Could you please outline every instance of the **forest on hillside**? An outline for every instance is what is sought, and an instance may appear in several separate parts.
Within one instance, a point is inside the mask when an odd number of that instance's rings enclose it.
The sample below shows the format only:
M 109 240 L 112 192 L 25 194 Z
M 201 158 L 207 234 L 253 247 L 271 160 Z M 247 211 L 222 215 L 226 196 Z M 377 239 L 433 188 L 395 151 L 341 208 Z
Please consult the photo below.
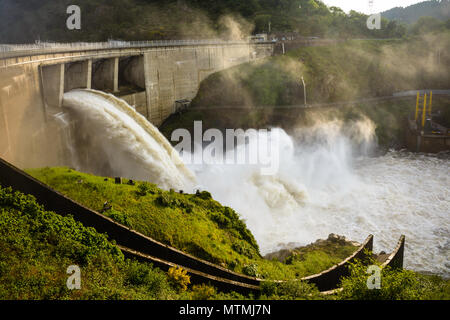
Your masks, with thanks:
M 435 18 L 442 21 L 447 21 L 450 17 L 450 0 L 430 0 L 411 5 L 404 8 L 400 7 L 396 7 L 386 11 L 382 13 L 382 16 L 390 20 L 395 20 L 400 22 L 409 23 L 414 23 L 418 21 L 421 17 L 430 17 Z
M 395 38 L 403 36 L 408 31 L 399 22 L 382 19 L 382 30 L 369 30 L 366 25 L 367 16 L 353 11 L 347 14 L 337 7 L 327 7 L 322 1 L 314 0 L 144 0 L 0 0 L 0 43 L 29 43 L 37 40 L 48 41 L 105 41 L 109 39 L 122 40 L 150 40 L 167 39 L 208 38 L 220 37 L 227 38 L 263 32 L 295 32 L 302 36 L 312 36 L 342 38 Z M 67 30 L 66 23 L 68 16 L 66 10 L 69 5 L 78 5 L 81 9 L 81 30 Z

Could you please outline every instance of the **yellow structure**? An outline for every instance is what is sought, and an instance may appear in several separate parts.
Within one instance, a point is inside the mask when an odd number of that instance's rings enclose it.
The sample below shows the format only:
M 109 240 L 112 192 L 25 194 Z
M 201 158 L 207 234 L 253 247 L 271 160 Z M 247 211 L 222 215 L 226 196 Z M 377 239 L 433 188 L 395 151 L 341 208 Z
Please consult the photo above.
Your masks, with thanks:
M 421 121 L 422 127 L 424 126 L 426 118 L 427 110 L 427 94 L 424 94 L 423 101 L 423 109 L 421 113 L 422 117 Z M 419 92 L 417 93 L 416 102 L 415 117 L 415 121 L 417 121 L 419 116 L 420 108 L 420 100 L 421 96 Z M 431 91 L 429 96 L 430 98 L 428 106 L 428 112 L 430 116 L 432 112 L 432 91 Z
M 432 90 L 430 93 L 429 111 L 430 116 L 432 112 Z
M 427 94 L 425 94 L 424 97 L 424 102 L 422 114 L 422 128 L 424 127 L 426 118 L 426 114 L 427 100 Z

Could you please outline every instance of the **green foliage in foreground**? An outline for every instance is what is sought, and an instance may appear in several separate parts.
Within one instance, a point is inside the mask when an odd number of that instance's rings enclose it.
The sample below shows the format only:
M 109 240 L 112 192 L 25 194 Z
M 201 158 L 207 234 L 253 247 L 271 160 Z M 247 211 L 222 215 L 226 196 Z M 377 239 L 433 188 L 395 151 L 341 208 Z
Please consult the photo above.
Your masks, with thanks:
M 106 236 L 97 232 L 92 228 L 86 227 L 69 216 L 64 217 L 48 211 L 38 204 L 33 196 L 23 194 L 0 186 L 0 300 L 115 300 L 208 299 L 242 299 L 247 298 L 236 293 L 218 293 L 216 289 L 207 285 L 190 287 L 187 291 L 181 290 L 176 282 L 168 274 L 148 264 L 126 259 L 116 245 L 108 240 Z M 65 272 L 70 265 L 80 266 L 81 278 L 81 290 L 69 290 L 66 285 L 69 275 Z
M 315 251 L 305 253 L 301 259 L 297 259 L 290 264 L 264 259 L 260 256 L 258 245 L 242 219 L 233 209 L 220 205 L 217 201 L 213 200 L 208 192 L 189 194 L 161 190 L 151 183 L 139 182 L 135 185 L 123 184 L 115 184 L 113 179 L 94 176 L 66 168 L 45 168 L 28 170 L 31 175 L 78 202 L 150 237 L 200 258 L 248 275 L 272 279 L 292 279 L 318 273 L 332 266 L 353 253 L 356 248 L 351 245 L 343 245 L 338 250 L 326 251 L 319 248 Z
M 408 271 L 383 271 L 382 292 L 371 292 L 364 288 L 367 277 L 364 266 L 357 264 L 352 268 L 352 276 L 343 281 L 344 290 L 342 294 L 331 296 L 321 296 L 313 286 L 300 281 L 289 281 L 281 283 L 263 282 L 260 297 L 246 296 L 235 293 L 221 293 L 215 288 L 206 284 L 190 286 L 185 290 L 180 289 L 177 282 L 167 274 L 147 264 L 125 259 L 119 249 L 103 235 L 90 228 L 85 227 L 70 216 L 64 217 L 44 210 L 42 206 L 38 205 L 33 197 L 0 186 L 0 300 L 9 299 L 58 299 L 62 300 L 83 299 L 108 300 L 127 299 L 192 299 L 196 300 L 217 299 L 371 299 L 449 299 L 449 282 L 435 276 L 424 276 Z M 68 290 L 66 284 L 68 276 L 66 272 L 67 266 L 77 264 L 81 270 L 81 290 Z
M 367 267 L 360 262 L 358 261 L 351 265 L 351 274 L 349 277 L 342 279 L 342 286 L 343 290 L 336 296 L 337 299 L 348 300 L 450 300 L 450 280 L 444 280 L 437 276 L 424 275 L 416 273 L 410 270 L 400 269 L 393 269 L 389 267 L 382 268 L 381 273 L 381 278 L 380 289 L 373 289 L 371 290 L 367 288 L 367 280 L 369 275 L 367 273 Z M 377 265 L 376 261 L 371 261 L 370 264 Z
M 262 283 L 261 288 L 261 299 L 282 300 L 310 300 L 325 299 L 327 296 L 322 296 L 315 286 L 308 284 L 307 282 L 294 280 L 290 280 L 288 281 L 279 283 L 267 281 Z
M 315 300 L 319 299 L 334 300 L 450 300 L 450 280 L 446 280 L 436 275 L 424 275 L 409 270 L 386 267 L 381 269 L 381 284 L 379 289 L 368 289 L 367 283 L 370 275 L 367 272 L 368 268 L 368 264 L 379 265 L 378 263 L 371 259 L 367 265 L 358 260 L 350 265 L 350 276 L 346 277 L 341 280 L 341 289 L 332 294 L 326 295 L 321 294 L 316 287 L 302 281 L 291 280 L 279 283 L 268 281 L 262 283 L 260 299 L 301 300 Z
M 35 202 L 34 197 L 0 187 L 0 299 L 166 299 L 176 297 L 176 291 L 169 285 L 166 274 L 148 265 L 124 259 L 120 250 L 103 235 L 98 233 L 92 228 L 87 228 L 70 217 L 63 217 L 52 212 L 48 212 Z M 69 276 L 66 271 L 69 265 L 78 265 L 81 270 L 81 290 L 67 290 L 66 281 Z

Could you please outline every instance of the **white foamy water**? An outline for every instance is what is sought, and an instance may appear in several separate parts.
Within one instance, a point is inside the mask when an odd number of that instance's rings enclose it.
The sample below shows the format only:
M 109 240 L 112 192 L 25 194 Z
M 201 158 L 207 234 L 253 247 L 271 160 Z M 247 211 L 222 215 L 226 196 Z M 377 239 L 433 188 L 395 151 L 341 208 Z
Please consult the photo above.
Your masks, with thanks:
M 181 162 L 179 157 L 173 154 L 173 149 L 156 128 L 123 101 L 105 93 L 83 90 L 78 90 L 64 94 L 64 109 L 70 114 L 63 120 L 78 120 L 71 137 L 76 137 L 73 147 L 78 157 L 75 162 L 79 170 L 100 174 L 120 176 L 153 182 L 164 188 L 177 188 L 190 191 L 196 180 L 214 195 L 215 199 L 239 212 L 256 238 L 263 254 L 276 250 L 283 244 L 305 245 L 333 233 L 342 234 L 353 240 L 361 242 L 371 233 L 375 235 L 375 251 L 392 251 L 402 233 L 406 235 L 405 264 L 407 268 L 450 276 L 450 242 L 449 231 L 450 193 L 449 160 L 402 152 L 390 152 L 383 156 L 370 157 L 370 152 L 374 146 L 374 126 L 370 121 L 364 120 L 345 125 L 339 121 L 321 122 L 310 128 L 301 128 L 291 137 L 280 129 L 275 129 L 280 137 L 278 145 L 280 166 L 277 174 L 269 176 L 262 175 L 260 167 L 248 165 L 222 165 L 214 164 L 190 168 L 196 172 L 196 177 Z M 241 145 L 236 152 L 247 152 Z
M 157 184 L 162 188 L 175 188 L 179 189 L 190 188 L 195 184 L 195 177 L 184 165 L 179 157 L 174 153 L 171 145 L 158 130 L 124 101 L 112 95 L 92 90 L 75 90 L 64 94 L 63 107 L 69 113 L 72 120 L 76 120 L 72 135 L 75 140 L 70 148 L 76 147 L 78 158 L 74 160 L 72 164 L 76 169 L 101 175 L 120 176 L 133 179 L 150 181 Z
M 450 239 L 449 235 L 450 209 L 450 161 L 431 156 L 416 155 L 402 152 L 390 152 L 383 156 L 369 157 L 368 152 L 373 146 L 374 127 L 368 121 L 359 121 L 348 127 L 337 121 L 316 124 L 313 128 L 300 129 L 293 139 L 281 130 L 280 149 L 280 170 L 276 176 L 261 176 L 258 168 L 247 166 L 207 166 L 197 172 L 198 180 L 220 202 L 233 208 L 242 215 L 259 244 L 263 254 L 279 249 L 281 244 L 305 245 L 333 233 L 344 235 L 353 240 L 361 242 L 371 233 L 375 235 L 374 250 L 390 252 L 395 246 L 401 234 L 406 235 L 405 267 L 419 271 L 427 271 L 450 276 Z

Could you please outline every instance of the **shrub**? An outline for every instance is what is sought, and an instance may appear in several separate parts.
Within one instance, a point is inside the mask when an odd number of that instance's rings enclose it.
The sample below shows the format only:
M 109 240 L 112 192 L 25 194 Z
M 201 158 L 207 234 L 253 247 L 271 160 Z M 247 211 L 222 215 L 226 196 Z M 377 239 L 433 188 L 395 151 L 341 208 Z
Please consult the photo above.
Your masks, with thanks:
M 198 243 L 194 241 L 190 241 L 186 243 L 185 242 L 184 250 L 185 250 L 190 253 L 199 258 L 202 259 L 209 261 L 213 263 L 218 264 L 222 263 L 223 261 L 220 256 L 214 255 L 213 252 L 206 250 L 204 246 L 203 247 L 201 243 Z
M 218 226 L 223 229 L 228 228 L 231 226 L 231 222 L 227 217 L 222 214 L 218 212 L 211 212 L 210 214 L 211 220 L 212 220 L 217 223 Z
M 148 284 L 149 282 L 150 267 L 138 263 L 134 260 L 131 261 L 128 261 L 125 271 L 126 272 L 125 279 L 125 283 L 129 285 L 140 286 L 138 285 Z
M 223 209 L 223 213 L 231 222 L 231 227 L 237 231 L 243 239 L 247 241 L 254 248 L 259 252 L 259 247 L 251 232 L 247 229 L 245 222 L 241 220 L 239 215 L 232 209 L 228 207 L 224 207 Z
M 104 212 L 103 214 L 111 218 L 121 224 L 130 228 L 132 228 L 133 227 L 128 215 L 126 213 L 117 211 L 113 209 L 111 209 L 109 210 Z
M 277 289 L 277 283 L 273 281 L 262 281 L 260 285 L 261 295 L 267 297 L 271 297 L 275 295 L 276 295 Z
M 435 275 L 429 275 L 417 274 L 418 280 L 419 280 L 419 284 L 422 290 L 422 299 L 427 300 L 450 300 L 450 279 L 443 279 L 442 277 Z
M 162 194 L 156 198 L 156 203 L 161 206 L 166 207 L 167 207 L 171 206 L 172 202 L 172 199 L 166 194 L 164 193 Z
M 367 272 L 368 266 L 363 264 L 359 261 L 354 262 L 350 265 L 350 276 L 342 279 L 342 290 L 339 295 L 339 299 L 364 300 L 415 300 L 422 299 L 425 291 L 419 280 L 418 275 L 412 271 L 403 269 L 394 269 L 387 267 L 381 269 L 381 285 L 380 289 L 369 289 L 367 285 L 367 281 L 370 275 Z M 376 265 L 376 261 L 371 261 L 371 264 Z
M 185 270 L 180 267 L 173 267 L 168 270 L 168 276 L 169 280 L 175 288 L 182 292 L 187 290 L 187 288 L 190 283 L 190 277 L 191 276 L 187 275 L 187 270 Z
M 304 281 L 296 280 L 283 281 L 285 282 L 278 283 L 271 281 L 265 281 L 261 283 L 261 295 L 266 298 L 275 299 L 289 300 L 296 299 L 316 299 L 320 297 L 320 293 L 316 286 L 308 283 Z
M 98 233 L 92 228 L 85 227 L 70 216 L 61 216 L 55 213 L 46 211 L 35 201 L 34 197 L 0 187 L 0 299 L 96 299 L 165 298 L 170 289 L 166 275 L 162 272 L 157 272 L 144 264 L 136 268 L 142 272 L 128 273 L 123 255 L 115 245 L 107 240 L 106 236 Z M 78 264 L 82 271 L 82 290 L 69 291 L 66 286 L 67 275 L 66 271 L 67 265 Z M 125 286 L 125 281 L 128 285 L 139 284 L 131 289 Z
M 276 293 L 283 299 L 312 299 L 317 298 L 320 294 L 318 290 L 315 286 L 304 281 L 294 280 L 283 282 L 278 285 Z
M 247 257 L 251 259 L 257 257 L 257 253 L 256 253 L 254 248 L 251 247 L 248 243 L 241 240 L 237 241 L 232 244 L 232 249 L 238 253 Z
M 144 196 L 148 194 L 149 193 L 153 194 L 155 192 L 152 189 L 151 185 L 145 182 L 140 184 L 139 184 L 137 188 L 139 190 L 135 192 L 140 196 Z
M 185 209 L 186 213 L 191 213 L 193 208 L 193 205 L 189 203 L 186 199 L 182 198 L 178 198 L 176 194 L 174 192 L 170 192 L 168 193 L 163 193 L 156 198 L 156 203 L 161 206 L 163 207 L 176 208 L 180 208 Z
M 151 265 L 140 263 L 134 260 L 128 260 L 125 269 L 125 284 L 133 286 L 144 286 L 147 292 L 153 297 L 157 299 L 164 299 L 169 295 L 171 291 L 169 283 L 167 278 L 165 274 L 161 271 L 157 269 L 153 269 Z
M 197 191 L 196 194 L 196 196 L 204 200 L 211 200 L 212 198 L 212 194 L 207 191 L 203 191 L 201 192 Z
M 244 266 L 244 267 L 242 271 L 244 274 L 253 277 L 259 277 L 258 268 L 259 267 L 255 264 L 251 264 Z
M 13 192 L 11 188 L 0 188 L 0 205 L 3 209 L 1 213 L 5 216 L 0 220 L 0 230 L 2 223 L 7 231 L 11 227 L 6 224 L 20 225 L 27 224 L 27 230 L 25 230 L 43 245 L 49 244 L 54 246 L 55 253 L 59 255 L 66 256 L 81 264 L 86 264 L 90 258 L 102 251 L 106 251 L 114 256 L 119 260 L 123 260 L 123 256 L 119 249 L 113 244 L 108 241 L 105 235 L 97 233 L 95 229 L 90 227 L 85 227 L 79 222 L 74 220 L 72 216 L 61 216 L 51 212 L 44 211 L 44 208 L 38 204 L 33 196 L 23 194 L 19 192 Z M 32 238 L 24 238 L 23 242 L 28 240 L 30 246 Z M 23 241 L 18 239 L 14 241 Z
M 238 237 L 248 242 L 251 247 L 255 248 L 258 256 L 259 254 L 259 247 L 255 239 L 252 234 L 247 228 L 246 224 L 242 221 L 237 213 L 232 209 L 228 207 L 224 207 L 221 211 L 214 211 L 209 213 L 210 219 L 216 223 L 220 228 L 228 230 Z
M 199 285 L 194 285 L 192 288 L 192 299 L 195 300 L 207 300 L 213 298 L 216 294 L 217 293 L 215 288 L 209 285 L 203 284 Z

